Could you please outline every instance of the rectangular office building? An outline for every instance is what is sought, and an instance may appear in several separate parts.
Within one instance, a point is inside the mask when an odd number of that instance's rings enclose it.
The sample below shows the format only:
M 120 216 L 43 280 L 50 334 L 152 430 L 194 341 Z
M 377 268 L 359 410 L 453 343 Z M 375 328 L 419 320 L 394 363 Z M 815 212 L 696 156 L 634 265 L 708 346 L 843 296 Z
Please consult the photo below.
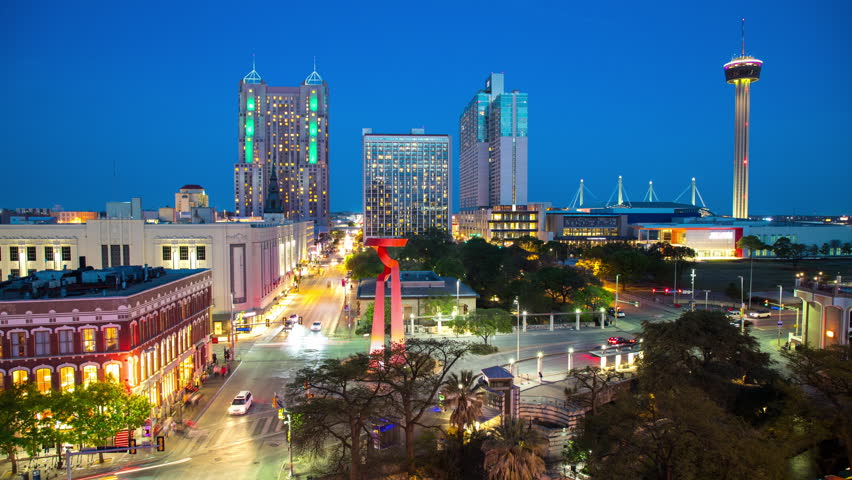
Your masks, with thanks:
M 371 129 L 364 129 L 362 138 L 364 174 L 363 180 L 364 216 L 364 237 L 400 237 L 412 234 L 421 234 L 432 227 L 450 232 L 451 224 L 451 141 L 449 135 L 426 135 L 423 129 L 412 129 L 410 134 L 374 134 Z

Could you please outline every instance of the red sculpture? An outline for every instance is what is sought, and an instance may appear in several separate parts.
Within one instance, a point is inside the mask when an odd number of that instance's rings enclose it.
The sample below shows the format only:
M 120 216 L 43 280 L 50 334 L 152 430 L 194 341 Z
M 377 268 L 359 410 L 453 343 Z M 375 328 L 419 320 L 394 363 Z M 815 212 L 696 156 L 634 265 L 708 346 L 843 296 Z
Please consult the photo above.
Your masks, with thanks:
M 391 344 L 405 344 L 399 264 L 387 254 L 387 247 L 401 247 L 406 245 L 408 239 L 392 238 L 368 238 L 364 245 L 376 248 L 379 257 L 384 265 L 384 271 L 377 276 L 376 283 L 374 311 L 373 321 L 370 344 L 370 354 L 384 349 L 385 333 L 384 308 L 385 281 L 391 275 Z

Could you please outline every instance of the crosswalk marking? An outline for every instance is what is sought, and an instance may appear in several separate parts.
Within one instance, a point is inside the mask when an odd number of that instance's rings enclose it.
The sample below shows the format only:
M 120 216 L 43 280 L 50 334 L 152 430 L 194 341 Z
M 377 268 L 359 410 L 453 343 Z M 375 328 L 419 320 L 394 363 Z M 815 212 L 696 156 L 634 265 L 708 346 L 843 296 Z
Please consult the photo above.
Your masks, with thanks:
M 238 441 L 246 441 L 255 438 L 275 434 L 282 431 L 282 422 L 278 420 L 276 411 L 272 411 L 260 416 L 247 417 L 244 422 L 228 425 L 220 425 L 207 431 L 201 426 L 188 437 L 181 438 L 174 447 L 174 451 L 183 454 L 190 455 L 202 450 L 214 449 L 222 445 Z M 249 436 L 244 434 L 250 432 Z

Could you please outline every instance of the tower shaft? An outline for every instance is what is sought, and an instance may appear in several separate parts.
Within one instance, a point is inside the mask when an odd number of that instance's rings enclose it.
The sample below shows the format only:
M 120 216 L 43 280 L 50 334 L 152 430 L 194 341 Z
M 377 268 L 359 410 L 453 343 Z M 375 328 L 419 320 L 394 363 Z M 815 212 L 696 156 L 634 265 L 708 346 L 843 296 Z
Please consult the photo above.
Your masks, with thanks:
M 736 93 L 735 98 L 735 131 L 734 154 L 733 201 L 732 217 L 748 219 L 749 159 L 749 128 L 750 106 L 750 85 L 753 81 L 748 78 L 735 80 Z

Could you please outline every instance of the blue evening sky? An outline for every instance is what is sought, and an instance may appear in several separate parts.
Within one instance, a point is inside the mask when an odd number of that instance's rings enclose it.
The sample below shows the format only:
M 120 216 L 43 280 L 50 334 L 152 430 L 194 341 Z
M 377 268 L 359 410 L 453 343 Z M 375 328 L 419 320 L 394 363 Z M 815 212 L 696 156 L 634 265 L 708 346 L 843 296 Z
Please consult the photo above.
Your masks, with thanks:
M 361 210 L 360 128 L 371 127 L 377 132 L 403 132 L 423 125 L 429 133 L 450 133 L 456 143 L 459 114 L 490 72 L 505 72 L 506 88 L 529 92 L 529 200 L 568 206 L 581 179 L 602 202 L 610 197 L 621 174 L 631 201 L 642 200 L 650 180 L 661 200 L 674 200 L 695 176 L 704 199 L 717 214 L 731 214 L 734 88 L 724 82 L 722 66 L 740 51 L 740 17 L 746 17 L 746 51 L 765 61 L 763 77 L 752 89 L 750 213 L 852 214 L 849 182 L 852 171 L 852 1 L 838 1 L 580 2 L 555 1 L 351 2 L 273 1 L 269 2 L 61 1 L 6 0 L 0 3 L 0 38 L 2 42 L 0 157 L 2 164 L 0 206 L 102 210 L 106 201 L 142 196 L 145 209 L 173 204 L 176 190 L 187 183 L 203 184 L 217 209 L 233 209 L 233 164 L 237 158 L 237 87 L 256 53 L 258 71 L 270 85 L 295 86 L 311 72 L 313 56 L 330 89 L 331 210 Z

